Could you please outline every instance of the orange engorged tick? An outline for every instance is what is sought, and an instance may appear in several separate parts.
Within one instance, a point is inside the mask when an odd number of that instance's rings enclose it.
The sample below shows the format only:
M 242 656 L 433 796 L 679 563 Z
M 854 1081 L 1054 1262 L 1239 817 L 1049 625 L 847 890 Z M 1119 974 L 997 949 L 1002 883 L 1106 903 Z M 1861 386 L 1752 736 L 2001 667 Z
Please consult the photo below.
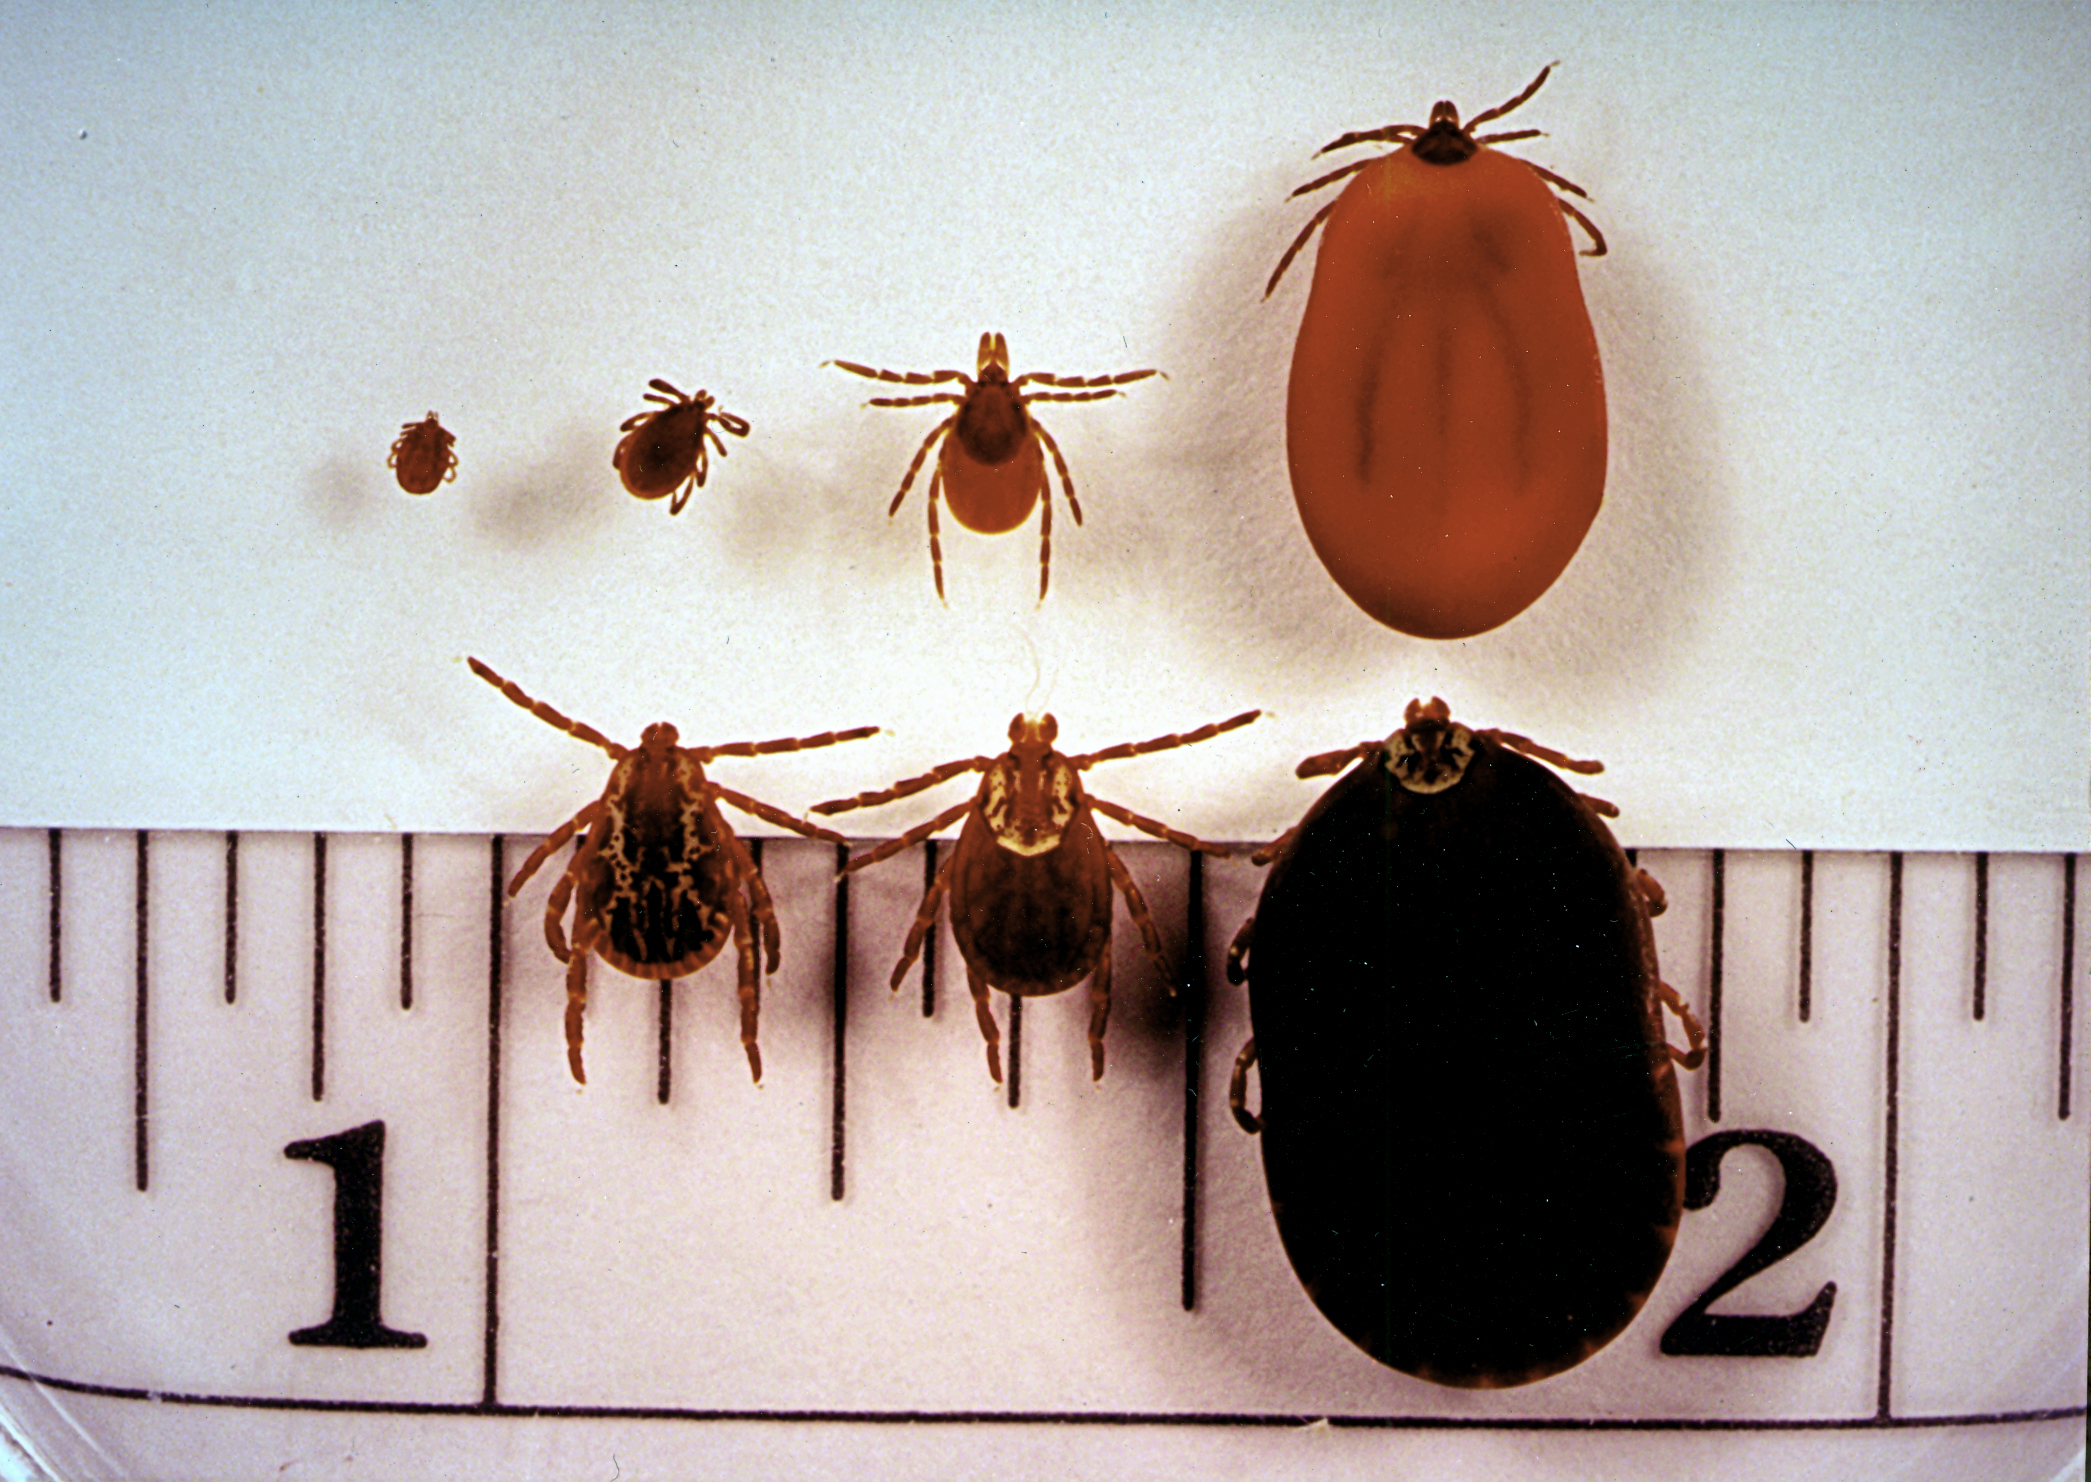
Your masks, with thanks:
M 1288 457 L 1296 503 L 1313 548 L 1340 588 L 1377 621 L 1417 637 L 1462 638 L 1497 627 L 1531 605 L 1565 569 L 1598 512 L 1606 479 L 1607 423 L 1601 366 L 1564 216 L 1573 218 L 1591 235 L 1590 257 L 1604 254 L 1604 239 L 1584 215 L 1552 190 L 1586 194 L 1571 182 L 1489 146 L 1537 136 L 1537 129 L 1475 136 L 1473 129 L 1520 106 L 1546 81 L 1550 67 L 1517 97 L 1462 124 L 1452 102 L 1436 103 L 1427 128 L 1406 124 L 1339 137 L 1322 152 L 1365 142 L 1399 142 L 1391 153 L 1346 166 L 1299 188 L 1295 196 L 1356 176 L 1296 237 L 1269 280 L 1267 296 L 1318 227 L 1327 223 L 1293 358 L 1287 402 Z
M 710 449 L 715 448 L 722 458 L 727 453 L 717 429 L 745 438 L 751 426 L 746 420 L 717 408 L 714 400 L 704 389 L 690 397 L 663 379 L 654 378 L 644 400 L 658 404 L 659 409 L 635 414 L 619 426 L 626 434 L 613 453 L 612 461 L 629 493 L 642 500 L 655 500 L 674 493 L 668 513 L 679 514 L 695 490 L 705 484 Z
M 441 426 L 436 412 L 431 410 L 422 421 L 405 423 L 388 456 L 387 467 L 395 470 L 398 485 L 409 494 L 425 495 L 433 492 L 440 484 L 454 480 L 458 460 L 453 448 L 455 436 Z
M 1075 523 L 1083 522 L 1066 463 L 1052 436 L 1028 413 L 1029 404 L 1042 401 L 1093 401 L 1123 394 L 1113 387 L 1160 374 L 1152 368 L 1094 377 L 1065 377 L 1037 371 L 1010 378 L 1008 348 L 1002 334 L 987 332 L 980 337 L 975 378 L 956 370 L 900 373 L 837 360 L 826 363 L 870 379 L 914 385 L 957 382 L 965 393 L 935 392 L 910 397 L 874 397 L 867 404 L 892 408 L 954 403 L 958 409 L 932 430 L 915 455 L 889 508 L 889 518 L 896 513 L 932 446 L 943 443 L 928 491 L 928 522 L 934 582 L 940 601 L 944 596 L 938 518 L 939 497 L 948 498 L 953 516 L 966 528 L 982 534 L 1002 534 L 1024 523 L 1035 504 L 1042 507 L 1040 598 L 1044 598 L 1049 580 L 1052 504 L 1043 459 L 1050 452 Z M 1033 383 L 1062 390 L 1025 391 Z

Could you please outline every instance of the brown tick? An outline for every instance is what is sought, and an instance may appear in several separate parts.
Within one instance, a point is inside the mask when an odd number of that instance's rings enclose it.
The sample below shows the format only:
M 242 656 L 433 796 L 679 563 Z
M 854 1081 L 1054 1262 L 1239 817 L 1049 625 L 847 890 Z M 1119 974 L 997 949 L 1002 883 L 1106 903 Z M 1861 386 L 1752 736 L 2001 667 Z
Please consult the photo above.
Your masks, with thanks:
M 663 379 L 654 378 L 644 399 L 658 404 L 659 410 L 637 413 L 619 426 L 625 434 L 611 457 L 627 490 L 641 500 L 655 500 L 674 493 L 668 513 L 679 514 L 695 490 L 705 485 L 711 448 L 724 457 L 726 450 L 717 429 L 745 438 L 751 426 L 746 420 L 717 408 L 713 398 L 703 390 L 690 397 Z

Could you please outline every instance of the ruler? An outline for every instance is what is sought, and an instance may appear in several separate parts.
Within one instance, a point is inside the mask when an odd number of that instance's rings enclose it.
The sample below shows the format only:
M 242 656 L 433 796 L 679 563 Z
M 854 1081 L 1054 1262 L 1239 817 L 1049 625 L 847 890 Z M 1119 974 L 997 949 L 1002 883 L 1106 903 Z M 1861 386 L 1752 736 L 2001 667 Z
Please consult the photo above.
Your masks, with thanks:
M 0 831 L 0 1068 L 8 1253 L 0 1286 L 0 1398 L 24 1455 L 55 1474 L 153 1475 L 171 1431 L 229 1458 L 303 1454 L 317 1425 L 362 1455 L 600 1457 L 725 1469 L 831 1448 L 876 1472 L 1050 1445 L 1073 1474 L 1139 1453 L 1195 1471 L 1232 1457 L 1303 1475 L 1410 1457 L 1464 1476 L 1721 1459 L 1732 1475 L 1772 1474 L 1802 1458 L 2051 1478 L 2083 1444 L 2090 1153 L 2078 1016 L 2085 909 L 2077 856 L 1643 851 L 1672 904 L 1656 925 L 1666 974 L 1708 1021 L 1711 1055 L 1684 1083 L 1694 1202 L 1661 1285 L 1626 1336 L 1548 1384 L 1491 1394 L 1441 1390 L 1380 1368 L 1325 1325 L 1298 1289 L 1270 1221 L 1255 1143 L 1232 1128 L 1224 1096 L 1247 1008 L 1218 970 L 1263 872 L 1143 843 L 1121 845 L 1183 974 L 1161 981 L 1121 919 L 1107 1077 L 1088 1079 L 1085 994 L 1016 1003 L 999 995 L 1009 1079 L 992 1086 L 948 927 L 897 993 L 886 982 L 943 843 L 842 880 L 832 845 L 762 841 L 785 938 L 782 970 L 764 986 L 762 1086 L 748 1081 L 728 965 L 663 987 L 593 971 L 585 1091 L 565 1073 L 562 970 L 542 940 L 547 870 L 510 904 L 504 885 L 536 837 Z

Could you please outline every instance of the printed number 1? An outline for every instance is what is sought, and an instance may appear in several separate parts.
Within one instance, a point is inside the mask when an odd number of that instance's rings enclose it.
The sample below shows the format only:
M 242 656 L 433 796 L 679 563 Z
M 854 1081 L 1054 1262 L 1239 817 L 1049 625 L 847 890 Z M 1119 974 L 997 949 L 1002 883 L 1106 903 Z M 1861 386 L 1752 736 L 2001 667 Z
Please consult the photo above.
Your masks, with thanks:
M 285 1157 L 328 1164 L 335 1174 L 334 1231 L 335 1282 L 332 1314 L 325 1323 L 291 1332 L 288 1340 L 294 1345 L 357 1348 L 423 1348 L 427 1342 L 426 1335 L 387 1328 L 380 1316 L 383 1157 L 386 1133 L 383 1121 L 375 1121 L 326 1137 L 294 1142 L 284 1148 Z

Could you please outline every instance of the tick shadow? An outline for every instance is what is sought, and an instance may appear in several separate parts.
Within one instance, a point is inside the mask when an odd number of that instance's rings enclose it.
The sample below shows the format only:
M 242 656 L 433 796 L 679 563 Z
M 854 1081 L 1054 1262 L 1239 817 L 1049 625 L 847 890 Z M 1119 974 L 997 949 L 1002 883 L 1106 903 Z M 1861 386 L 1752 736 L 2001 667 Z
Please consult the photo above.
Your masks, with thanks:
M 417 498 L 399 489 L 381 456 L 359 455 L 344 447 L 330 453 L 306 471 L 300 490 L 305 506 L 329 532 L 344 533 L 363 529 L 377 517 L 389 496 L 412 502 Z
M 628 498 L 609 460 L 615 441 L 606 440 L 596 426 L 570 419 L 548 437 L 544 453 L 527 463 L 490 472 L 473 499 L 473 528 L 491 543 L 514 552 L 531 552 L 576 543 L 581 534 L 608 524 L 616 516 L 616 500 Z

